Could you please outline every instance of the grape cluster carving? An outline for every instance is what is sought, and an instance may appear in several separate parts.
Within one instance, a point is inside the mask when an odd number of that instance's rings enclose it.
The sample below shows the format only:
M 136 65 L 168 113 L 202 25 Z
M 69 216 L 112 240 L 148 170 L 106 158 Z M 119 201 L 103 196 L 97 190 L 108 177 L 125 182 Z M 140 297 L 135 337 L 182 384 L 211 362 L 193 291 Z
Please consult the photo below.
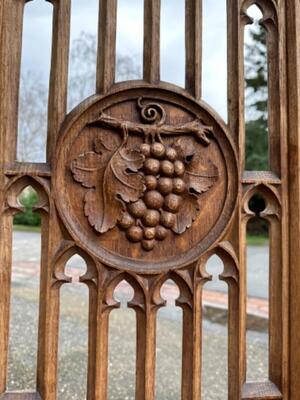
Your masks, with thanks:
M 90 224 L 98 233 L 102 234 L 117 226 L 124 231 L 128 240 L 133 243 L 140 243 L 144 251 L 151 251 L 157 243 L 167 238 L 171 233 L 179 235 L 191 226 L 199 211 L 199 197 L 213 186 L 218 178 L 218 170 L 210 160 L 204 160 L 197 149 L 200 143 L 205 146 L 209 145 L 212 128 L 205 125 L 199 120 L 176 126 L 165 124 L 166 113 L 161 105 L 154 103 L 143 105 L 142 99 L 138 99 L 137 104 L 142 122 L 141 124 L 119 120 L 102 113 L 98 119 L 90 124 L 113 129 L 119 133 L 109 137 L 100 130 L 94 141 L 94 150 L 79 155 L 79 157 L 71 162 L 71 171 L 75 180 L 88 190 L 84 197 L 84 212 Z M 143 134 L 143 144 L 128 147 L 128 137 L 130 133 Z M 172 141 L 163 141 L 166 135 L 172 135 Z
M 119 226 L 126 231 L 126 235 L 129 240 L 133 242 L 141 242 L 143 249 L 149 251 L 153 249 L 157 240 L 161 241 L 166 238 L 170 230 L 175 226 L 176 220 L 176 215 L 182 203 L 182 194 L 186 188 L 184 180 L 182 178 L 185 172 L 185 166 L 183 162 L 178 159 L 177 151 L 172 147 L 166 146 L 162 143 L 156 141 L 151 144 L 143 143 L 140 147 L 140 152 L 144 155 L 145 159 L 142 169 L 144 178 L 145 190 L 143 197 L 135 202 L 126 205 L 126 210 L 123 214 L 119 222 Z

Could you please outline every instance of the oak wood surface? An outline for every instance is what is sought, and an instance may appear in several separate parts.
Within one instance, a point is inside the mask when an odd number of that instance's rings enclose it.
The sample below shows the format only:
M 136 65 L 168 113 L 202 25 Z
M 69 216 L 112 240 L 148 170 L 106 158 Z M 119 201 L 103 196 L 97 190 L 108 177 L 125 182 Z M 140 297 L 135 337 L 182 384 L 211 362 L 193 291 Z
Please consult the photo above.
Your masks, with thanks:
M 144 0 L 144 46 L 143 69 L 143 76 L 144 80 L 153 83 L 158 83 L 160 79 L 160 14 L 161 0 Z
M 137 329 L 136 380 L 136 400 L 155 400 L 156 336 L 156 312 L 166 305 L 159 291 L 166 280 L 172 279 L 181 291 L 176 303 L 183 311 L 181 400 L 199 400 L 201 396 L 202 340 L 202 288 L 211 278 L 205 269 L 208 258 L 216 253 L 223 261 L 224 269 L 219 278 L 227 283 L 229 291 L 228 335 L 228 400 L 267 399 L 298 400 L 300 391 L 299 303 L 300 213 L 300 194 L 299 163 L 300 135 L 299 120 L 300 4 L 295 0 L 227 0 L 228 80 L 228 124 L 201 100 L 202 26 L 202 0 L 185 0 L 186 70 L 185 89 L 160 81 L 160 0 L 144 0 L 144 80 L 115 83 L 117 0 L 101 0 L 99 10 L 97 80 L 95 94 L 66 116 L 71 8 L 70 0 L 51 0 L 54 9 L 50 87 L 49 94 L 47 163 L 17 163 L 16 157 L 18 101 L 24 0 L 1 0 L 0 5 L 0 88 L 3 95 L 0 99 L 0 398 L 57 400 L 57 371 L 60 287 L 71 282 L 65 271 L 65 263 L 76 253 L 86 261 L 88 271 L 79 279 L 89 287 L 88 355 L 87 398 L 91 400 L 108 400 L 108 337 L 110 312 L 119 306 L 113 295 L 115 288 L 124 279 L 134 288 L 134 297 L 127 306 L 135 310 Z M 40 196 L 36 209 L 42 216 L 42 242 L 37 381 L 37 392 L 7 393 L 7 363 L 9 332 L 12 222 L 13 215 L 23 210 L 18 201 L 18 194 L 30 184 Z M 244 171 L 245 146 L 244 87 L 244 28 L 251 21 L 246 11 L 254 2 L 261 10 L 267 35 L 269 82 L 269 123 L 270 171 Z M 269 382 L 246 382 L 246 330 L 247 282 L 246 231 L 248 221 L 257 216 L 269 223 L 270 243 Z M 249 208 L 249 202 L 254 194 L 262 196 L 267 204 L 265 209 L 256 216 Z
M 202 0 L 186 0 L 185 10 L 186 8 L 185 23 L 186 56 L 186 82 L 185 86 L 187 91 L 188 91 L 197 99 L 201 99 L 202 70 Z

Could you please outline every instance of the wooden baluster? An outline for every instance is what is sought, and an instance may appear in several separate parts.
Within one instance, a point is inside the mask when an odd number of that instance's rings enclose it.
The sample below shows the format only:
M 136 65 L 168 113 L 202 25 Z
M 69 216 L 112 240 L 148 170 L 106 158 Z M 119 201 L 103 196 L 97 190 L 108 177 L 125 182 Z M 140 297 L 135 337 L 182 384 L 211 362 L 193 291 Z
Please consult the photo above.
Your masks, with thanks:
M 227 282 L 228 286 L 228 399 L 238 400 L 240 397 L 241 387 L 240 376 L 241 370 L 238 368 L 241 364 L 241 354 L 237 344 L 244 340 L 244 333 L 242 329 L 240 329 L 244 304 L 240 304 L 240 291 L 238 279 L 237 279 L 232 276 L 226 277 L 226 263 L 222 279 Z M 228 269 L 232 266 L 228 264 Z
M 242 386 L 246 378 L 246 276 L 245 255 L 246 237 L 242 229 L 241 214 L 240 208 L 235 211 L 233 220 L 232 229 L 229 235 L 233 247 L 238 256 L 239 262 L 239 274 L 238 289 L 229 279 L 229 319 L 228 332 L 229 338 L 228 342 L 229 350 L 228 368 L 229 398 L 233 400 L 238 400 L 241 394 Z M 241 14 L 241 0 L 227 0 L 227 37 L 228 103 L 228 125 L 229 131 L 235 142 L 239 159 L 240 177 L 244 170 L 245 136 L 244 95 L 244 27 L 249 21 L 248 17 Z M 242 197 L 242 188 L 240 184 L 238 199 L 239 205 Z M 223 260 L 226 269 L 226 260 Z
M 12 251 L 11 247 L 12 237 L 12 216 L 2 214 L 0 222 L 1 226 L 0 231 L 0 246 L 1 256 L 0 279 L 1 294 L 0 299 L 0 376 L 0 394 L 4 394 L 6 390 L 7 378 L 8 349 L 9 339 L 9 325 L 10 297 L 11 275 Z M 1 194 L 1 205 L 4 201 L 4 196 Z
M 280 221 L 276 215 L 272 215 L 267 218 L 269 222 L 270 241 L 269 274 L 269 355 L 269 376 L 271 381 L 282 391 L 283 380 L 284 360 L 283 354 L 284 352 L 283 334 L 285 327 L 283 311 L 283 290 L 285 279 L 284 279 L 286 268 L 283 261 L 281 243 L 282 245 L 282 234 Z
M 287 46 L 288 68 L 287 82 L 288 90 L 288 145 L 289 165 L 288 169 L 289 175 L 289 209 L 290 213 L 289 224 L 289 284 L 290 313 L 289 340 L 289 400 L 296 400 L 299 398 L 300 388 L 300 348 L 299 344 L 300 326 L 300 275 L 299 270 L 300 248 L 300 176 L 299 172 L 300 168 L 300 28 L 299 24 L 300 16 L 300 5 L 298 0 L 286 0 L 285 4 L 285 8 L 287 15 L 286 20 L 288 24 L 286 46 Z
M 182 357 L 182 383 L 181 396 L 182 400 L 197 400 L 201 398 L 201 354 L 202 332 L 202 286 L 198 285 L 193 296 L 192 304 L 177 302 L 177 305 L 181 307 L 183 311 L 183 326 Z
M 186 81 L 185 86 L 187 91 L 188 91 L 197 99 L 201 99 L 202 75 L 202 0 L 186 0 L 185 13 L 185 31 L 186 53 Z
M 117 10 L 117 0 L 100 0 L 99 15 L 98 47 L 97 62 L 97 80 L 96 87 L 97 93 L 105 94 L 115 82 L 115 71 L 116 49 L 116 32 Z
M 0 325 L 0 396 L 6 391 L 9 331 L 10 292 L 11 280 L 12 246 L 12 217 L 4 213 L 5 206 L 6 202 L 4 190 L 5 186 L 5 165 L 14 161 L 16 157 L 17 127 L 18 104 L 20 73 L 22 38 L 24 6 L 26 1 L 22 0 L 12 2 L 8 0 L 2 0 L 0 7 L 0 27 L 1 31 L 0 36 L 0 54 L 1 58 L 0 75 L 0 88 L 2 95 L 0 99 L 0 205 L 1 209 L 0 224 Z
M 45 400 L 55 400 L 57 388 L 57 365 L 59 314 L 59 291 L 60 285 L 58 282 L 54 283 L 54 269 L 55 267 L 53 258 L 63 239 L 61 233 L 54 205 L 50 198 L 49 215 L 42 220 L 42 230 L 41 235 L 42 239 L 41 262 L 40 304 L 39 322 L 37 380 L 37 389 L 41 396 Z
M 48 126 L 47 149 L 47 161 L 51 163 L 52 158 L 54 155 L 55 147 L 60 127 L 65 117 L 67 109 L 68 81 L 69 48 L 70 34 L 71 2 L 72 0 L 47 0 L 53 4 L 53 25 L 52 48 L 51 66 L 49 92 L 48 113 Z
M 243 45 L 244 46 L 243 30 L 241 26 L 240 5 L 240 0 L 227 0 L 227 23 L 228 29 L 227 34 L 228 50 L 227 54 L 228 60 L 228 120 L 229 130 L 239 147 L 239 154 L 242 162 L 244 151 L 244 71 Z
M 160 14 L 161 4 L 160 0 L 144 0 L 144 53 L 143 72 L 144 80 L 151 83 L 158 83 L 160 80 Z
M 136 358 L 136 399 L 143 400 L 154 400 L 155 396 L 155 380 L 156 346 L 156 324 L 157 306 L 147 303 L 144 310 L 138 309 L 136 310 L 137 324 L 137 342 L 136 347 L 137 351 Z
M 53 257 L 62 239 L 61 231 L 60 231 L 55 208 L 50 195 L 50 201 L 49 216 L 42 219 L 42 237 L 41 270 L 40 303 L 38 358 L 37 388 L 39 392 L 44 400 L 52 400 L 56 399 L 57 384 L 57 362 L 58 340 L 59 312 L 59 285 L 53 285 Z M 67 106 L 68 67 L 69 53 L 70 27 L 70 12 L 71 4 L 70 0 L 47 0 L 53 4 L 53 27 L 51 67 L 49 93 L 48 116 L 47 160 L 50 164 L 55 156 L 55 148 L 59 130 L 66 114 Z
M 108 392 L 108 347 L 109 325 L 109 315 L 112 308 L 106 305 L 103 297 L 105 294 L 101 288 L 94 287 L 90 287 L 90 302 L 89 307 L 90 311 L 89 326 L 89 351 L 88 374 L 88 389 L 87 400 L 107 400 Z

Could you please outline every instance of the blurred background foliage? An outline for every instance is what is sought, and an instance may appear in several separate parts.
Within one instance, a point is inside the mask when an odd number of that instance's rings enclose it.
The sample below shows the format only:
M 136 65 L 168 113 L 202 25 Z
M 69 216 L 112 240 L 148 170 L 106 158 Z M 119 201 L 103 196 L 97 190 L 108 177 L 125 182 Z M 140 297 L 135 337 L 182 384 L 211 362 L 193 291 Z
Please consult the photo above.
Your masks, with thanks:
M 14 220 L 14 224 L 18 225 L 29 226 L 40 226 L 41 222 L 41 218 L 40 214 L 33 211 L 34 206 L 38 203 L 38 196 L 36 192 L 32 187 L 28 187 L 20 194 L 19 199 L 20 204 L 23 206 L 25 212 L 15 215 Z

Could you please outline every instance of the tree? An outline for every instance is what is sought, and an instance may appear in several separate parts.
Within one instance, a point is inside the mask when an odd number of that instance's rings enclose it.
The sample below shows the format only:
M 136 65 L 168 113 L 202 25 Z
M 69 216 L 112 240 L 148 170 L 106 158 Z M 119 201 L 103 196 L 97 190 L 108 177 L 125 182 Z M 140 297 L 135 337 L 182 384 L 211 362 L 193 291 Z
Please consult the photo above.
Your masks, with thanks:
M 14 224 L 18 225 L 35 226 L 40 226 L 41 222 L 41 218 L 40 214 L 33 211 L 33 207 L 38 203 L 38 196 L 36 191 L 30 186 L 22 192 L 19 198 L 20 204 L 24 207 L 24 212 L 18 214 L 14 216 Z
M 19 112 L 18 127 L 18 142 L 17 157 L 20 162 L 27 161 L 40 162 L 45 161 L 45 150 L 47 131 L 47 105 L 48 97 L 47 88 L 41 76 L 32 70 L 28 70 L 21 74 L 20 87 Z
M 267 59 L 266 30 L 257 22 L 252 25 L 250 32 L 250 40 L 245 47 L 245 74 L 246 96 L 246 153 L 245 168 L 248 170 L 268 170 L 269 166 L 268 147 L 268 78 Z

